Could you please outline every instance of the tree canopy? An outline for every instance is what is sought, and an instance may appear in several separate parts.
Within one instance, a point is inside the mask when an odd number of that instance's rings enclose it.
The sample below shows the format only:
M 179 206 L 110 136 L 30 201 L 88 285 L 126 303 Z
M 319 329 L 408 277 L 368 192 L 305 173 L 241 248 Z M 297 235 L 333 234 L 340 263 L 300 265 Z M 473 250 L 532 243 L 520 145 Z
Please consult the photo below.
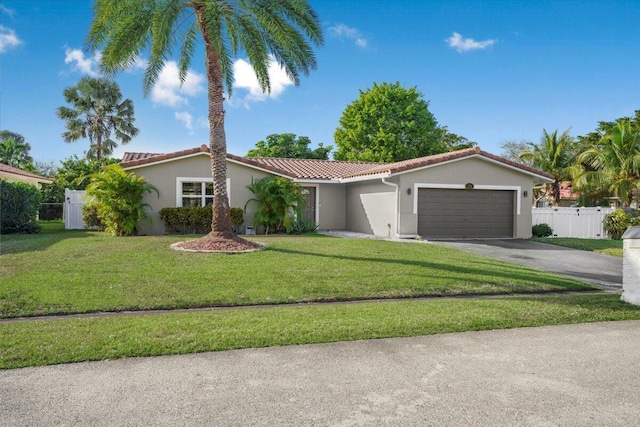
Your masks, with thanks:
M 270 157 L 285 158 L 316 159 L 327 160 L 329 153 L 333 147 L 329 146 L 325 147 L 321 142 L 316 149 L 310 149 L 311 140 L 305 136 L 297 136 L 292 133 L 285 133 L 283 134 L 272 134 L 267 136 L 264 141 L 260 141 L 256 143 L 256 148 L 249 150 L 247 154 L 248 157 Z
M 102 78 L 84 77 L 76 85 L 66 88 L 63 93 L 66 102 L 71 104 L 72 108 L 62 106 L 57 109 L 57 116 L 65 122 L 66 131 L 62 135 L 65 142 L 70 143 L 80 139 L 89 138 L 90 144 L 86 154 L 87 159 L 95 159 L 99 160 L 103 157 L 108 157 L 118 145 L 117 140 L 124 144 L 128 143 L 138 134 L 138 130 L 134 125 L 135 120 L 133 104 L 130 99 L 123 99 L 118 83 Z
M 318 17 L 306 0 L 247 0 L 232 2 L 220 0 L 146 0 L 130 1 L 96 0 L 94 8 L 95 12 L 88 39 L 88 47 L 94 51 L 102 47 L 101 69 L 108 74 L 126 70 L 149 45 L 150 53 L 143 81 L 145 94 L 149 93 L 166 62 L 177 48 L 179 55 L 179 79 L 184 82 L 199 36 L 203 38 L 208 88 L 208 119 L 210 126 L 209 140 L 214 191 L 212 231 L 202 243 L 214 248 L 218 241 L 226 249 L 234 239 L 230 219 L 230 210 L 226 185 L 226 160 L 227 148 L 224 124 L 225 113 L 223 106 L 225 91 L 232 95 L 233 61 L 239 54 L 246 55 L 256 75 L 260 87 L 265 91 L 270 92 L 269 66 L 274 60 L 285 70 L 289 78 L 297 85 L 301 74 L 306 75 L 316 67 L 316 58 L 311 45 L 322 46 L 323 36 Z M 235 239 L 239 246 L 246 243 Z
M 0 162 L 13 167 L 29 171 L 34 171 L 33 160 L 30 154 L 31 145 L 27 143 L 23 135 L 7 130 L 2 130 L 0 133 Z
M 337 149 L 334 155 L 336 160 L 391 162 L 446 152 L 475 145 L 464 138 L 448 132 L 447 127 L 440 127 L 434 116 L 428 109 L 429 102 L 423 99 L 422 94 L 414 87 L 408 89 L 396 83 L 374 83 L 372 88 L 360 92 L 360 97 L 346 107 L 334 135 Z

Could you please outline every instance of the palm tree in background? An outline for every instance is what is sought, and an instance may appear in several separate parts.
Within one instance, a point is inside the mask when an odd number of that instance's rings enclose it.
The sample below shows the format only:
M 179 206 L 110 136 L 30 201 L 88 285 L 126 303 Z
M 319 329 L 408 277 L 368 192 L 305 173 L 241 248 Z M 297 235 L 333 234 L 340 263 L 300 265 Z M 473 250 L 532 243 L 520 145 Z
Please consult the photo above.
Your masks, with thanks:
M 31 145 L 26 142 L 24 137 L 17 133 L 6 130 L 2 130 L 0 133 L 0 162 L 13 167 L 25 170 L 33 170 L 33 160 L 30 154 Z
M 560 200 L 560 182 L 569 180 L 571 179 L 570 168 L 573 164 L 575 156 L 574 140 L 569 134 L 570 129 L 565 130 L 559 137 L 557 129 L 552 134 L 543 129 L 543 135 L 540 144 L 528 143 L 530 150 L 522 152 L 520 156 L 521 159 L 534 167 L 550 174 L 554 175 L 555 179 L 553 183 L 548 184 L 547 192 L 550 196 L 557 206 Z
M 317 15 L 306 0 L 133 0 L 127 1 L 97 0 L 94 7 L 94 20 L 90 29 L 87 45 L 93 52 L 103 46 L 101 68 L 109 75 L 128 68 L 149 46 L 149 58 L 143 81 L 145 96 L 149 93 L 165 63 L 173 53 L 173 49 L 178 45 L 180 80 L 184 82 L 199 36 L 203 38 L 205 50 L 205 63 L 208 85 L 209 144 L 214 190 L 212 232 L 205 238 L 210 241 L 233 239 L 226 183 L 226 162 L 227 148 L 224 124 L 225 112 L 223 106 L 225 89 L 231 97 L 233 78 L 233 59 L 242 53 L 248 57 L 261 87 L 265 92 L 270 92 L 269 65 L 272 58 L 285 70 L 291 80 L 298 86 L 300 73 L 306 75 L 316 67 L 316 59 L 310 44 L 318 46 L 324 42 Z
M 118 145 L 117 140 L 124 144 L 128 143 L 138 134 L 138 130 L 134 125 L 135 120 L 133 104 L 130 99 L 122 100 L 122 95 L 118 83 L 102 78 L 83 77 L 77 85 L 66 88 L 63 93 L 66 102 L 71 104 L 72 108 L 62 106 L 57 109 L 57 116 L 65 122 L 66 131 L 62 135 L 67 144 L 88 137 L 91 145 L 85 155 L 88 160 L 94 159 L 99 160 L 103 157 L 109 157 Z
M 620 120 L 598 141 L 587 147 L 577 158 L 578 165 L 574 166 L 571 171 L 574 177 L 575 186 L 579 189 L 594 187 L 606 189 L 611 193 L 616 195 L 625 206 L 629 206 L 633 197 L 633 190 L 640 188 L 640 128 L 631 124 L 629 120 Z

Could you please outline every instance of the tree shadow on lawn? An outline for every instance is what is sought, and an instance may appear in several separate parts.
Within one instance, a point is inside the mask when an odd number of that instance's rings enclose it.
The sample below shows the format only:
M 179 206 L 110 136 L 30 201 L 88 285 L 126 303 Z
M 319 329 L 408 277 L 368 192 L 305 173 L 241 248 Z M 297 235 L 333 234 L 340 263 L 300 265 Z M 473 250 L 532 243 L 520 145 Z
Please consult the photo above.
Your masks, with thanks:
M 434 269 L 456 274 L 460 274 L 490 276 L 499 278 L 510 284 L 518 284 L 535 282 L 541 285 L 549 285 L 560 289 L 554 289 L 549 291 L 568 290 L 596 290 L 600 288 L 582 283 L 576 283 L 576 280 L 562 277 L 554 274 L 532 269 L 503 261 L 489 262 L 482 258 L 476 261 L 467 261 L 467 266 L 458 266 L 445 263 L 437 263 L 426 261 L 415 261 L 384 258 L 362 257 L 321 254 L 303 251 L 270 247 L 266 250 L 288 254 L 312 256 L 358 262 L 374 262 L 388 264 L 393 264 Z M 505 283 L 490 283 L 480 280 L 475 284 L 489 284 L 493 286 L 505 286 Z M 507 272 L 495 270 L 496 266 L 511 269 L 515 269 L 520 271 Z M 486 264 L 487 268 L 477 268 L 470 265 Z M 461 279 L 468 284 L 473 282 L 468 279 Z M 467 256 L 463 251 L 459 251 L 463 256 Z
M 39 233 L 29 234 L 13 234 L 0 236 L 0 256 L 11 254 L 16 254 L 26 252 L 42 251 L 64 240 L 80 238 L 96 238 L 95 232 L 85 230 L 66 230 L 47 231 Z

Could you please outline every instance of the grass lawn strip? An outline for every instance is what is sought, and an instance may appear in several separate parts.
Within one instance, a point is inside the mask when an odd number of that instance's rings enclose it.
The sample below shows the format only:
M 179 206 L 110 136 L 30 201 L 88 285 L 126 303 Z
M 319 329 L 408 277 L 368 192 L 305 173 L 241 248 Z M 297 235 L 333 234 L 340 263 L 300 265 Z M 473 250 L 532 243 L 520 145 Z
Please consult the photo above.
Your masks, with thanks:
M 60 231 L 55 229 L 34 235 L 2 236 L 0 268 L 3 283 L 0 289 L 0 317 L 14 317 L 110 311 L 168 309 L 284 303 L 478 294 L 499 294 L 587 290 L 596 288 L 565 277 L 459 251 L 439 245 L 415 244 L 363 239 L 343 239 L 325 236 L 258 236 L 269 247 L 263 251 L 239 255 L 185 253 L 172 250 L 169 244 L 184 240 L 185 236 L 162 236 L 114 238 L 102 233 L 81 231 Z
M 640 320 L 640 308 L 621 302 L 618 294 L 589 294 L 556 296 L 516 297 L 493 299 L 453 299 L 430 301 L 411 301 L 299 307 L 282 307 L 270 309 L 240 310 L 110 318 L 78 319 L 0 324 L 0 369 L 84 361 L 214 351 L 244 348 L 411 336 L 468 331 L 620 320 Z
M 550 237 L 548 238 L 532 238 L 530 239 L 537 242 L 561 246 L 604 254 L 620 257 L 623 256 L 623 240 L 595 239 L 569 238 Z

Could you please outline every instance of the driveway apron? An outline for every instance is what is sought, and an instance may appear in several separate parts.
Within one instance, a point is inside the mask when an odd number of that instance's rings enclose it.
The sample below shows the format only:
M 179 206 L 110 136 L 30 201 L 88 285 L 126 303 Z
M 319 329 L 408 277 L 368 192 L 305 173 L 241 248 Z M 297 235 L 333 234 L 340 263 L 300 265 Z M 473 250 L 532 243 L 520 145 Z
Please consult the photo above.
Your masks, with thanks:
M 433 241 L 435 243 L 485 256 L 567 276 L 571 278 L 612 290 L 620 290 L 622 285 L 622 258 L 553 245 L 518 239 L 499 239 L 491 240 Z

